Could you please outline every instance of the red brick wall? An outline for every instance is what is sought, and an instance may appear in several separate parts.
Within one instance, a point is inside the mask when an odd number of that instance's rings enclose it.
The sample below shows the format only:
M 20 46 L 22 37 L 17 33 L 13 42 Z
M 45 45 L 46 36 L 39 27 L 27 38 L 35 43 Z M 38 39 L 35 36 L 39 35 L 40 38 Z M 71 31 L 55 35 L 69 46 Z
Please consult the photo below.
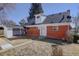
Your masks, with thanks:
M 53 31 L 53 26 L 47 26 L 47 37 L 51 38 L 62 39 L 67 39 L 68 38 L 67 33 L 67 32 L 69 28 L 69 26 L 67 25 L 60 25 L 62 26 L 58 26 L 58 31 Z M 33 37 L 39 37 L 40 35 L 40 30 L 36 27 L 28 27 L 28 30 L 26 27 L 26 36 Z
M 40 34 L 40 32 L 38 28 L 36 27 L 29 27 L 27 28 L 26 29 L 26 35 L 30 37 L 38 37 Z
M 48 26 L 47 29 L 47 37 L 52 38 L 62 39 L 62 38 L 66 39 L 67 37 L 68 26 L 66 25 L 62 25 L 64 26 L 57 26 L 59 27 L 58 30 L 59 31 L 53 31 L 53 26 Z

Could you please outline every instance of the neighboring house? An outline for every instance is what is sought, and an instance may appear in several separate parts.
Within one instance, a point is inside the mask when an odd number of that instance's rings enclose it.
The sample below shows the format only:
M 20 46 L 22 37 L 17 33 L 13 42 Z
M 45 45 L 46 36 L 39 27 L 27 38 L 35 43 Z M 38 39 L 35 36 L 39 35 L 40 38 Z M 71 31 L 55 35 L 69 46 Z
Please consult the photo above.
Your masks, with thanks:
M 2 36 L 8 38 L 14 38 L 16 36 L 20 36 L 24 35 L 24 31 L 23 27 L 19 26 L 16 25 L 15 22 L 11 21 L 12 20 L 8 20 L 2 21 L 0 19 L 0 36 Z
M 9 27 L 11 26 L 0 25 L 0 36 L 2 36 L 8 38 L 13 38 L 19 36 L 23 36 L 24 35 L 24 31 L 23 27 L 19 26 L 13 26 Z
M 7 38 L 13 38 L 15 36 L 19 36 L 23 35 L 24 31 L 23 27 L 19 26 L 17 26 L 15 22 L 9 19 L 9 18 L 5 12 L 3 11 L 5 10 L 0 10 L 0 36 L 3 36 Z
M 61 12 L 56 14 L 48 15 L 48 16 L 43 15 L 42 13 L 40 13 L 35 15 L 35 19 L 32 19 L 32 22 L 28 22 L 29 25 L 26 25 L 26 35 L 30 37 L 39 37 L 39 36 L 43 36 L 49 38 L 61 39 L 64 40 L 68 38 L 68 32 L 70 31 L 70 22 L 71 22 L 70 10 L 68 10 L 64 12 Z M 32 24 L 33 21 L 35 24 Z M 35 22 L 34 21 L 35 21 Z

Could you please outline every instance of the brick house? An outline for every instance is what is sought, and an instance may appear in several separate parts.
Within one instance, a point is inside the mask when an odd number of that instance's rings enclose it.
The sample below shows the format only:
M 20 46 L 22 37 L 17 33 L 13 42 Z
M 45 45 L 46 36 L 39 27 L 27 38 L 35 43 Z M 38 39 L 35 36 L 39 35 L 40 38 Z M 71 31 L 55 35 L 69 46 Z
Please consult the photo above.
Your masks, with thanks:
M 28 26 L 27 24 L 25 30 L 26 31 L 26 35 L 30 37 L 36 37 L 43 36 L 49 38 L 53 38 L 65 40 L 68 38 L 68 33 L 70 30 L 70 25 L 71 19 L 70 14 L 70 10 L 67 10 L 67 11 L 54 14 L 46 16 L 42 14 L 44 13 L 41 13 L 37 14 L 36 13 L 35 18 L 28 22 Z

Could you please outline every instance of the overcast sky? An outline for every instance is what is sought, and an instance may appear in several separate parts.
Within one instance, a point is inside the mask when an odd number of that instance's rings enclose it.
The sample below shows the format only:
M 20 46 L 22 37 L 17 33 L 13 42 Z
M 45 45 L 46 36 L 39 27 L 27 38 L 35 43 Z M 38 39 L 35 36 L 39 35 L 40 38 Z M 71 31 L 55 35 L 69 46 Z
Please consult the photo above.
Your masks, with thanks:
M 46 4 L 42 4 L 42 7 L 44 11 L 44 15 L 48 15 L 57 13 L 67 11 L 65 10 L 70 10 L 71 12 L 71 16 L 76 16 L 79 8 L 79 4 L 75 4 L 71 3 L 73 4 L 69 3 L 71 4 L 66 3 L 68 4 L 62 3 L 64 4 L 60 3 L 52 3 L 48 4 L 50 3 L 44 3 Z M 26 4 L 22 3 L 17 3 L 16 6 L 17 7 L 10 12 L 8 12 L 8 14 L 9 18 L 13 20 L 17 23 L 22 19 L 29 16 L 29 11 L 31 4 L 29 3 L 24 3 Z

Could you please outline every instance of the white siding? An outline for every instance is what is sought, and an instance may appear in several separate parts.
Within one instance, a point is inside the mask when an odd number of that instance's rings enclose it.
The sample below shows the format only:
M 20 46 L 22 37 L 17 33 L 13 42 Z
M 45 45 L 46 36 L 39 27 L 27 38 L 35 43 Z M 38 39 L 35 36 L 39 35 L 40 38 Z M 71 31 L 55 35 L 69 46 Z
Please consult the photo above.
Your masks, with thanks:
M 37 28 L 40 30 L 40 36 L 46 36 L 47 34 L 47 27 L 43 25 L 41 25 Z
M 6 33 L 6 37 L 8 38 L 12 38 L 13 37 L 13 33 L 12 28 L 7 28 Z
M 35 18 L 35 24 L 37 24 L 41 23 L 45 20 L 46 16 L 40 15 L 36 15 Z M 39 17 L 39 18 L 36 17 L 40 16 Z
M 0 27 L 3 27 L 4 29 L 4 37 L 8 38 L 12 38 L 13 37 L 13 33 L 12 28 L 4 26 L 5 25 L 0 25 Z

